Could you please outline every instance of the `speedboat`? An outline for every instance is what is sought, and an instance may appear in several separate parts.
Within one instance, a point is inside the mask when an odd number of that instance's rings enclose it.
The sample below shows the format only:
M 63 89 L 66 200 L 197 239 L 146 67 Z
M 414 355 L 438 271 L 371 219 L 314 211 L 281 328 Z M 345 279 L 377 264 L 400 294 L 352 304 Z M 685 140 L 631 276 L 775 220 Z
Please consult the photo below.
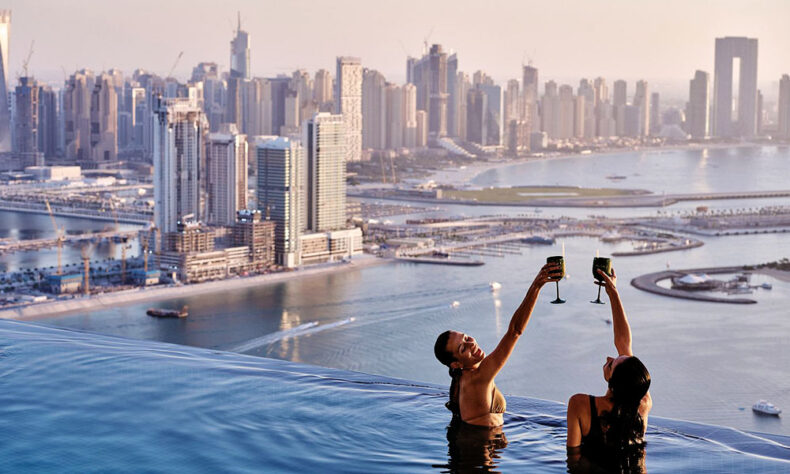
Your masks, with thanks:
M 498 291 L 502 287 L 501 283 L 494 281 L 493 281 L 489 283 L 490 288 L 492 292 Z
M 762 414 L 774 416 L 778 416 L 781 412 L 781 410 L 771 403 L 765 400 L 761 400 L 754 404 L 752 408 L 754 412 Z
M 460 302 L 458 301 L 454 301 L 451 303 L 451 307 L 454 308 L 458 308 L 460 306 Z

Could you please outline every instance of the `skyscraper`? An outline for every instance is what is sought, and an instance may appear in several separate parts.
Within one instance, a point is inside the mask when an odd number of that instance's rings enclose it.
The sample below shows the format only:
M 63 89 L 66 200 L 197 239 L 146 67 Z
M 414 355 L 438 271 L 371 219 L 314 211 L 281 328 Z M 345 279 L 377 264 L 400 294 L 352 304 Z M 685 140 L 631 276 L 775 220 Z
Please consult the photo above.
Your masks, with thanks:
M 345 157 L 347 161 L 362 161 L 362 66 L 359 58 L 347 57 L 337 57 L 337 64 L 335 103 L 335 113 L 342 115 L 345 125 L 346 147 Z
M 239 12 L 236 35 L 231 42 L 230 71 L 231 78 L 250 79 L 250 43 L 249 34 L 245 31 L 241 30 L 240 17 Z
M 716 39 L 715 46 L 715 60 L 712 129 L 711 135 L 718 137 L 754 137 L 757 130 L 757 76 L 758 40 L 744 37 L 725 37 Z M 733 118 L 734 83 L 733 78 L 733 61 L 735 57 L 740 58 L 740 70 L 738 76 L 737 107 L 737 116 Z
M 386 80 L 383 74 L 375 70 L 365 69 L 363 74 L 362 91 L 362 147 L 366 149 L 384 149 L 386 145 L 387 111 L 386 107 L 387 103 L 386 98 Z
M 529 65 L 523 66 L 522 86 L 523 100 L 522 104 L 524 108 L 523 115 L 524 119 L 529 122 L 532 131 L 539 131 L 541 128 L 541 121 L 539 115 L 539 107 L 538 109 L 539 94 L 538 69 Z
M 235 124 L 225 124 L 221 126 L 219 131 L 208 135 L 208 139 L 206 143 L 206 180 L 207 206 L 207 223 L 224 226 L 231 226 L 236 222 L 237 212 L 247 207 L 247 181 L 248 149 L 245 135 L 240 134 Z
M 613 109 L 616 126 L 615 127 L 615 134 L 618 136 L 625 136 L 625 108 L 627 104 L 627 82 L 623 80 L 616 80 L 613 85 Z
M 544 87 L 544 95 L 542 99 L 541 117 L 542 125 L 542 131 L 546 132 L 548 138 L 552 139 L 559 138 L 560 134 L 560 122 L 561 118 L 560 109 L 560 105 L 556 82 L 552 81 L 547 81 Z
M 65 133 L 66 156 L 73 159 L 86 160 L 90 159 L 91 97 L 95 81 L 93 73 L 87 69 L 73 73 L 66 83 L 64 93 L 63 102 Z
M 448 96 L 447 103 L 447 135 L 453 137 L 458 137 L 459 120 L 458 116 L 459 100 L 457 84 L 458 66 L 458 59 L 457 54 L 453 54 L 448 57 L 447 64 L 447 92 Z
M 447 53 L 443 51 L 442 46 L 438 44 L 431 45 L 429 56 L 430 79 L 429 86 L 429 107 L 428 111 L 429 129 L 429 140 L 435 140 L 447 135 L 447 104 L 448 98 L 447 87 L 448 83 L 447 78 Z
M 413 148 L 417 146 L 417 112 L 416 85 L 408 83 L 402 87 L 403 101 L 403 111 L 404 132 L 403 145 L 408 148 Z
M 466 140 L 480 145 L 485 145 L 487 141 L 487 135 L 488 127 L 487 122 L 488 112 L 487 95 L 477 87 L 470 89 L 467 93 L 466 115 L 467 119 L 466 128 Z
M 694 78 L 690 80 L 689 93 L 689 100 L 686 111 L 686 132 L 690 134 L 692 138 L 700 139 L 708 137 L 709 131 L 709 73 L 700 70 L 696 70 Z
M 778 112 L 778 135 L 786 139 L 790 139 L 790 75 L 784 74 L 780 80 L 779 87 Z
M 205 117 L 200 107 L 188 98 L 165 99 L 158 97 L 154 106 L 155 122 L 153 132 L 154 184 L 155 214 L 154 221 L 158 229 L 164 232 L 175 232 L 179 221 L 189 214 L 199 221 L 202 217 L 200 202 L 202 174 L 200 168 L 204 152 L 203 134 L 207 127 Z
M 323 105 L 333 101 L 333 96 L 332 77 L 328 70 L 320 69 L 315 74 L 313 93 L 313 98 L 319 105 Z
M 92 163 L 113 162 L 117 160 L 117 134 L 118 114 L 117 107 L 118 101 L 115 87 L 111 76 L 107 74 L 101 74 L 97 79 L 91 95 L 90 112 L 90 159 Z
M 0 152 L 6 152 L 11 151 L 12 147 L 11 138 L 11 123 L 9 111 L 8 96 L 9 89 L 8 76 L 9 42 L 10 36 L 11 10 L 0 10 L 0 69 L 0 104 Z
M 386 87 L 386 139 L 385 148 L 390 149 L 397 149 L 403 147 L 404 129 L 404 121 L 405 107 L 403 94 L 401 86 L 387 82 Z
M 650 129 L 650 118 L 648 100 L 649 100 L 648 83 L 643 80 L 639 80 L 636 85 L 636 91 L 634 96 L 633 105 L 640 108 L 639 119 L 639 128 L 641 136 L 648 136 Z
M 39 84 L 31 77 L 19 77 L 19 83 L 15 89 L 15 99 L 16 103 L 14 124 L 15 128 L 13 150 L 18 153 L 37 153 L 39 149 Z
M 302 229 L 305 194 L 302 185 L 304 176 L 303 163 L 303 150 L 298 141 L 293 141 L 285 137 L 279 137 L 273 140 L 263 141 L 256 144 L 257 166 L 257 191 L 258 209 L 275 222 L 275 252 L 277 264 L 287 267 L 293 267 L 299 264 L 299 236 Z
M 306 229 L 312 232 L 323 232 L 344 229 L 346 225 L 346 135 L 343 116 L 324 113 L 319 113 L 306 122 L 304 139 L 306 154 Z
M 656 92 L 651 94 L 650 109 L 650 135 L 658 135 L 661 130 L 660 100 L 660 95 Z

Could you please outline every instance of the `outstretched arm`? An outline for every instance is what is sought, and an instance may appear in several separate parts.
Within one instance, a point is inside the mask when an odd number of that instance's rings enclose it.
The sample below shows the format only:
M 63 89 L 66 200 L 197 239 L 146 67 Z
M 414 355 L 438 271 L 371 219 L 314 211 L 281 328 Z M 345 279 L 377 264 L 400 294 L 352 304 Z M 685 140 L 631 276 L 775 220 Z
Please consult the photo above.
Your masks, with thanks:
M 604 280 L 599 284 L 603 285 L 609 298 L 612 311 L 612 318 L 614 337 L 614 343 L 619 355 L 625 355 L 629 356 L 633 355 L 632 351 L 631 336 L 631 331 L 623 305 L 616 287 L 616 274 L 613 268 L 611 277 L 599 269 L 598 273 Z
M 513 315 L 506 333 L 494 351 L 483 360 L 479 368 L 479 375 L 492 380 L 504 365 L 512 352 L 518 339 L 522 334 L 529 320 L 538 298 L 542 286 L 546 283 L 560 278 L 562 274 L 561 266 L 555 263 L 543 265 L 529 288 L 522 302 Z

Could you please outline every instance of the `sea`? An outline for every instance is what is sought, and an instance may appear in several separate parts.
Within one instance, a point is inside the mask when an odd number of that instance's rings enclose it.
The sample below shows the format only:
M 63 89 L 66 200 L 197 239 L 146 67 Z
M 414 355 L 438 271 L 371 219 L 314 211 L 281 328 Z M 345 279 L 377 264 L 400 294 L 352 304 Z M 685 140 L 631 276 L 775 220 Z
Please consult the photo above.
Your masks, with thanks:
M 263 286 L 146 304 L 114 307 L 38 320 L 32 324 L 44 332 L 65 329 L 67 334 L 101 334 L 102 347 L 112 341 L 142 340 L 169 343 L 176 354 L 183 345 L 209 350 L 200 354 L 238 353 L 242 361 L 277 360 L 312 367 L 310 377 L 301 377 L 301 370 L 268 362 L 288 373 L 286 384 L 311 395 L 290 400 L 298 411 L 317 397 L 311 391 L 326 388 L 299 384 L 313 376 L 340 380 L 326 403 L 342 405 L 344 382 L 354 385 L 347 396 L 373 397 L 372 413 L 359 406 L 358 418 L 383 422 L 410 420 L 407 410 L 427 404 L 431 410 L 417 409 L 421 416 L 450 421 L 438 395 L 449 383 L 447 372 L 432 356 L 433 342 L 439 333 L 449 328 L 472 334 L 489 353 L 506 330 L 510 318 L 546 257 L 565 251 L 568 277 L 558 284 L 565 305 L 550 305 L 558 288 L 545 286 L 528 326 L 496 384 L 508 396 L 510 416 L 504 431 L 524 442 L 547 450 L 544 467 L 555 469 L 563 458 L 562 433 L 552 431 L 530 434 L 530 416 L 562 417 L 561 405 L 574 393 L 602 394 L 607 390 L 601 371 L 607 355 L 615 355 L 608 305 L 591 305 L 597 290 L 591 275 L 592 257 L 631 247 L 627 243 L 611 244 L 584 236 L 557 241 L 554 246 L 523 246 L 520 254 L 485 258 L 482 267 L 456 267 L 393 262 L 309 276 Z M 640 291 L 628 284 L 633 277 L 666 269 L 758 264 L 790 256 L 790 239 L 787 234 L 758 234 L 701 238 L 706 245 L 683 251 L 613 259 L 620 291 L 632 328 L 634 353 L 644 361 L 652 376 L 653 417 L 666 427 L 681 422 L 684 447 L 696 450 L 692 426 L 725 427 L 734 437 L 760 434 L 758 443 L 773 446 L 772 435 L 786 445 L 790 427 L 782 417 L 758 416 L 750 407 L 761 398 L 790 410 L 790 350 L 786 342 L 790 331 L 790 283 L 759 274 L 752 275 L 752 284 L 771 283 L 772 290 L 758 289 L 751 295 L 757 305 L 716 304 L 669 298 Z M 771 145 L 700 150 L 641 151 L 546 160 L 495 168 L 472 179 L 474 186 L 574 185 L 644 189 L 659 193 L 782 190 L 790 173 L 790 149 Z M 689 212 L 702 203 L 712 209 L 741 209 L 790 205 L 790 198 L 685 202 L 659 209 L 651 208 L 530 208 L 442 205 L 407 217 L 535 214 L 546 217 L 601 215 L 613 218 Z M 314 430 L 347 449 L 348 471 L 369 471 L 370 465 L 354 465 L 355 442 L 346 437 L 346 423 L 355 424 L 354 417 L 327 424 L 306 421 L 289 432 L 284 428 L 272 435 L 292 449 L 294 439 Z M 367 374 L 368 380 L 397 379 L 399 384 L 432 387 L 427 399 L 395 389 L 409 401 L 399 413 L 383 407 L 390 396 L 348 381 L 350 376 L 332 370 Z M 16 235 L 45 236 L 52 232 L 48 216 L 3 212 L 0 216 L 0 238 Z M 0 257 L 0 269 L 52 266 L 53 250 Z M 191 311 L 186 320 L 162 320 L 145 316 L 148 307 L 179 308 L 187 303 Z M 70 231 L 101 230 L 107 223 L 58 218 Z M 208 417 L 203 430 L 254 430 L 257 422 L 215 428 L 222 420 Z M 399 434 L 385 429 L 406 452 L 423 435 Z M 700 466 L 680 470 L 686 472 L 743 472 L 737 463 L 728 471 L 711 460 L 710 469 Z M 671 472 L 672 460 L 647 453 L 648 467 L 653 459 L 656 472 Z M 143 371 L 132 364 L 96 372 L 96 377 L 120 378 L 118 371 Z M 416 470 L 453 461 L 413 456 Z M 97 247 L 96 259 L 118 257 L 118 248 Z M 446 451 L 448 442 L 443 427 L 430 435 Z M 510 399 L 536 409 L 522 419 Z M 64 261 L 78 263 L 79 249 L 66 254 Z M 170 384 L 148 387 L 152 397 Z M 189 396 L 215 397 L 216 388 L 206 388 L 206 394 Z M 228 390 L 245 383 L 230 377 Z M 141 342 L 134 355 L 144 354 L 148 343 Z M 264 394 L 267 387 L 252 384 L 249 389 Z M 382 460 L 392 453 L 376 444 Z M 503 285 L 499 291 L 491 292 L 491 281 Z M 178 355 L 159 360 L 166 367 Z M 89 354 L 81 358 L 77 362 L 90 365 Z M 76 384 L 93 384 L 88 375 Z M 769 465 L 753 471 L 772 472 Z M 372 434 L 362 429 L 360 440 Z M 514 462 L 524 462 L 522 452 Z

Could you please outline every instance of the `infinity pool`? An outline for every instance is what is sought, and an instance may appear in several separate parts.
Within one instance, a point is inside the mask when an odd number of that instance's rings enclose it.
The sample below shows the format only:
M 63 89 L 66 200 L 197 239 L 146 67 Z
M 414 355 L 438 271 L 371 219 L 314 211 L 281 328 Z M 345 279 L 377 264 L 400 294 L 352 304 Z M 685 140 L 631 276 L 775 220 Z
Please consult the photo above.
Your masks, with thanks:
M 11 321 L 0 321 L 0 472 L 399 472 L 454 471 L 482 465 L 506 472 L 562 472 L 566 470 L 564 404 L 510 396 L 503 431 L 508 443 L 492 443 L 477 434 L 448 432 L 449 413 L 444 407 L 447 388 L 399 380 L 198 348 L 105 336 Z M 650 473 L 671 472 L 790 472 L 790 437 L 758 435 L 725 428 L 651 417 L 645 466 Z

